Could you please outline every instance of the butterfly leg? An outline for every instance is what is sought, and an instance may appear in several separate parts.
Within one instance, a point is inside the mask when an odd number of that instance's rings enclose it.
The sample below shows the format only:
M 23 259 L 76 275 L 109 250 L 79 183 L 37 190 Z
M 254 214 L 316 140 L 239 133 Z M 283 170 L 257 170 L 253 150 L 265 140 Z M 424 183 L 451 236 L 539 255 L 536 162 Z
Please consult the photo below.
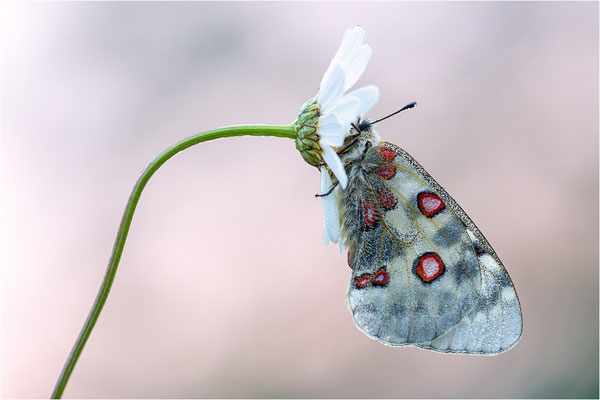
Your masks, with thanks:
M 332 193 L 335 188 L 336 188 L 339 183 L 339 181 L 336 181 L 326 193 L 322 194 L 316 194 L 315 197 L 325 197 Z
M 357 143 L 360 136 L 360 133 L 354 135 L 347 138 L 348 140 L 338 149 L 336 153 L 339 155 L 343 154 L 349 150 Z

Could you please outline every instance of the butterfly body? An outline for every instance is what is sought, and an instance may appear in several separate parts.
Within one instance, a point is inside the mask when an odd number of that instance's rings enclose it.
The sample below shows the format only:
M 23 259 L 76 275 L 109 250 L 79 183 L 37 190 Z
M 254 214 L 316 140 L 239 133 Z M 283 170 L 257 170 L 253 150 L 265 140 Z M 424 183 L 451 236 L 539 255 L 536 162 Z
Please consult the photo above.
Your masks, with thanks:
M 389 346 L 413 346 L 444 352 L 492 355 L 508 350 L 520 339 L 522 326 L 520 305 L 511 280 L 495 252 L 468 216 L 435 180 L 406 152 L 393 144 L 380 142 L 379 136 L 368 122 L 363 121 L 350 131 L 347 137 L 355 142 L 339 155 L 349 177 L 346 190 L 336 189 L 344 243 L 348 250 L 348 262 L 353 271 L 347 297 L 355 323 L 365 334 Z

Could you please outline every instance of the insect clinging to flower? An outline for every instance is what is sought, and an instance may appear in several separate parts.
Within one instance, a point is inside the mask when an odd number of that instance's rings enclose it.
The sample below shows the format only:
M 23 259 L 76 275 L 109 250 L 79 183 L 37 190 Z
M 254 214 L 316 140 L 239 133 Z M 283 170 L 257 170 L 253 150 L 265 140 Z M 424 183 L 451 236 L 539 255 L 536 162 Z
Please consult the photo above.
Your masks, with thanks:
M 441 352 L 492 355 L 506 351 L 515 345 L 521 337 L 522 319 L 519 301 L 511 279 L 497 255 L 483 235 L 469 217 L 444 189 L 404 150 L 390 143 L 382 142 L 371 121 L 363 117 L 378 100 L 379 90 L 372 84 L 344 94 L 358 79 L 365 69 L 371 54 L 370 47 L 363 43 L 364 30 L 359 26 L 346 31 L 339 49 L 326 71 L 316 96 L 305 103 L 298 118 L 296 146 L 306 161 L 321 171 L 321 193 L 324 209 L 324 243 L 340 243 L 340 253 L 346 248 L 352 273 L 348 293 L 348 303 L 357 327 L 370 337 L 390 346 L 414 346 Z

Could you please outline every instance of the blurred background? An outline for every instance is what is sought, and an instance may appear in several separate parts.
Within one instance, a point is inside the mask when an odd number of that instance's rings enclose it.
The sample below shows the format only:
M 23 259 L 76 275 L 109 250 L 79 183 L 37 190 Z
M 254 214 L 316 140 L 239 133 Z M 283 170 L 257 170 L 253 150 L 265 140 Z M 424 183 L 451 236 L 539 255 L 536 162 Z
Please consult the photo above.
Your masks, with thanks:
M 522 304 L 525 325 L 522 340 L 513 350 L 495 357 L 445 355 L 413 348 L 388 348 L 365 336 L 355 327 L 344 300 L 351 270 L 335 246 L 323 247 L 318 171 L 304 163 L 288 138 L 232 138 L 202 144 L 177 155 L 158 171 L 143 193 L 109 300 L 72 376 L 64 397 L 161 397 L 598 397 L 598 2 L 343 3 L 158 3 L 13 3 L 2 8 L 2 200 L 2 398 L 48 397 L 100 286 L 127 198 L 141 170 L 165 148 L 192 134 L 226 125 L 249 123 L 287 124 L 294 120 L 304 101 L 313 96 L 345 29 L 361 23 L 374 55 L 358 85 L 376 84 L 382 95 L 369 117 L 379 118 L 414 100 L 419 106 L 376 126 L 383 138 L 408 150 L 462 206 L 493 245 L 513 279 Z

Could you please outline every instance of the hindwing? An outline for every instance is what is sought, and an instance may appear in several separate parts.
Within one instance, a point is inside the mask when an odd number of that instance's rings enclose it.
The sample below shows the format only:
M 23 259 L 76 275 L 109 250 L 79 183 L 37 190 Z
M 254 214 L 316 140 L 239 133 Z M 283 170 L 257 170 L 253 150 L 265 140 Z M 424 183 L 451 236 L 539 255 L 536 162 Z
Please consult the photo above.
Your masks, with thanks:
M 497 354 L 514 346 L 521 336 L 522 322 L 520 306 L 512 281 L 493 249 L 468 216 L 434 179 L 405 151 L 390 143 L 379 143 L 366 151 L 364 157 L 351 163 L 351 181 L 341 196 L 343 227 L 350 239 L 349 262 L 353 271 L 347 298 L 356 324 L 367 335 L 387 345 L 396 346 L 411 345 L 442 352 L 481 354 Z

